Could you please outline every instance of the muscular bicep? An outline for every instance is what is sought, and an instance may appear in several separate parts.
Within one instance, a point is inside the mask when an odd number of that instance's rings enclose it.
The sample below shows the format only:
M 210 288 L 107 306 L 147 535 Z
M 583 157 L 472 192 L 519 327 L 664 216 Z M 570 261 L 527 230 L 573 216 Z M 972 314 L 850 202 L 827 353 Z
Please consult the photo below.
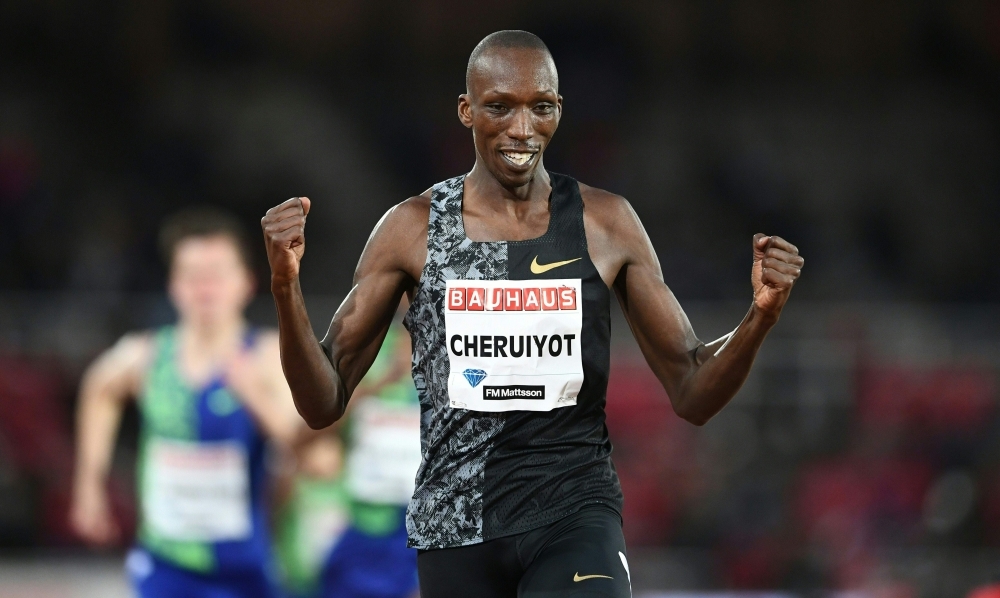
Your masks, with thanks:
M 426 211 L 409 200 L 389 211 L 380 221 L 371 235 L 359 261 L 352 288 L 334 316 L 326 336 L 322 343 L 349 393 L 353 392 L 375 359 L 403 294 L 417 283 L 426 253 Z
M 696 357 L 696 352 L 701 343 L 695 335 L 687 316 L 664 281 L 661 268 L 651 243 L 635 213 L 629 208 L 618 221 L 615 238 L 623 257 L 621 267 L 614 281 L 613 287 L 631 330 L 646 360 L 669 394 L 673 395 L 690 371 Z

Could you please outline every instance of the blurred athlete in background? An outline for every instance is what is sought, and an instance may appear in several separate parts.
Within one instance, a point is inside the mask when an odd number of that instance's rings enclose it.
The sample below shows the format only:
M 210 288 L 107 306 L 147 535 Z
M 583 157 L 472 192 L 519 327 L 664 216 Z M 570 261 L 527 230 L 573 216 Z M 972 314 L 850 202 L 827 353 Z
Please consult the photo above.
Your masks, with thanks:
M 120 418 L 128 400 L 136 398 L 140 415 L 140 440 L 137 473 L 140 519 L 136 547 L 130 552 L 126 567 L 138 594 L 144 598 L 240 598 L 276 596 L 265 496 L 269 486 L 264 464 L 266 437 L 284 449 L 291 447 L 305 430 L 298 419 L 280 366 L 278 340 L 275 332 L 252 329 L 242 315 L 253 295 L 255 284 L 243 229 L 232 216 L 209 209 L 192 209 L 173 216 L 161 230 L 161 248 L 169 265 L 168 293 L 179 317 L 177 324 L 156 331 L 129 333 L 91 365 L 83 378 L 77 424 L 77 461 L 70 523 L 81 537 L 95 546 L 118 542 L 120 533 L 109 509 L 106 481 Z
M 348 414 L 336 427 L 340 437 L 325 433 L 299 450 L 298 470 L 278 518 L 278 553 L 289 592 L 295 597 L 352 598 L 408 598 L 417 594 L 416 550 L 406 546 L 405 510 L 414 488 L 415 476 L 421 460 L 419 433 L 420 407 L 410 372 L 411 349 L 408 336 L 399 324 L 394 324 L 365 378 L 360 382 Z
M 284 588 L 289 598 L 312 598 L 318 595 L 322 570 L 333 546 L 342 536 L 348 526 L 350 506 L 343 475 L 343 445 L 337 434 L 323 434 L 300 447 L 296 452 L 296 465 L 284 470 L 293 474 L 280 476 L 275 504 L 275 548 Z
M 415 477 L 421 461 L 420 444 L 420 404 L 410 373 L 411 349 L 408 335 L 397 323 L 390 328 L 374 362 L 355 392 L 355 399 L 341 429 L 347 451 L 345 478 L 347 494 L 350 500 L 350 525 L 334 547 L 324 569 L 321 586 L 322 598 L 406 598 L 416 595 L 418 589 L 416 550 L 408 547 L 405 520 L 406 507 L 413 493 Z

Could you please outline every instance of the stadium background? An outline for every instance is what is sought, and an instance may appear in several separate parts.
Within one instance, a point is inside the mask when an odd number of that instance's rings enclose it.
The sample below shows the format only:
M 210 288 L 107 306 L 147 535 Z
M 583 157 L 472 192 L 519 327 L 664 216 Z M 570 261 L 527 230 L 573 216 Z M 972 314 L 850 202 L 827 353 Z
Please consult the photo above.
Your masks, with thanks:
M 454 115 L 468 53 L 485 34 L 501 28 L 528 28 L 550 44 L 559 69 L 566 110 L 546 166 L 627 196 L 644 221 L 671 285 L 703 338 L 714 338 L 738 323 L 749 301 L 749 238 L 757 230 L 782 235 L 799 245 L 809 265 L 746 387 L 725 412 L 701 429 L 677 419 L 619 319 L 608 411 L 616 461 L 627 496 L 625 519 L 637 592 L 841 590 L 884 596 L 961 596 L 977 584 L 1000 578 L 1000 234 L 1000 3 L 983 1 L 796 1 L 764 0 L 467 3 L 455 0 L 123 1 L 7 0 L 0 10 L 0 594 L 14 596 L 115 595 L 120 554 L 90 555 L 73 539 L 66 525 L 76 384 L 84 364 L 125 330 L 169 321 L 154 238 L 160 218 L 182 206 L 209 203 L 232 209 L 252 228 L 267 208 L 294 194 L 313 197 L 304 285 L 315 322 L 326 321 L 343 295 L 368 232 L 387 207 L 471 166 L 473 146 Z M 134 442 L 134 416 L 124 431 L 112 483 L 121 520 L 134 521 L 130 455 Z M 254 322 L 273 322 L 270 298 L 262 293 L 252 308 Z

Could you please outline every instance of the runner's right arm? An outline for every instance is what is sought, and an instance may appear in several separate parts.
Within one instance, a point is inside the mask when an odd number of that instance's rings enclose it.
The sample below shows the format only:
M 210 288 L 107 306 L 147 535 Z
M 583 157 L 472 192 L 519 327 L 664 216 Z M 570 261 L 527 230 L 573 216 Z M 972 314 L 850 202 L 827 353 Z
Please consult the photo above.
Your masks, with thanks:
M 403 293 L 411 290 L 419 278 L 426 256 L 426 235 L 429 204 L 428 199 L 420 195 L 391 208 L 375 227 L 362 254 L 355 274 L 353 287 L 336 313 L 322 342 L 317 342 L 306 309 L 299 281 L 299 269 L 305 246 L 304 228 L 311 205 L 309 198 L 292 198 L 268 211 L 262 222 L 269 263 L 272 271 L 271 286 L 278 314 L 282 367 L 298 412 L 310 427 L 317 429 L 331 425 L 342 416 L 351 395 L 375 359 Z
M 70 522 L 75 531 L 87 542 L 96 545 L 106 545 L 119 540 L 119 530 L 111 515 L 107 495 L 106 482 L 121 416 L 127 400 L 139 394 L 144 369 L 149 360 L 151 341 L 148 335 L 133 334 L 125 336 L 113 347 L 100 356 L 85 372 L 81 386 L 77 419 L 76 460 Z

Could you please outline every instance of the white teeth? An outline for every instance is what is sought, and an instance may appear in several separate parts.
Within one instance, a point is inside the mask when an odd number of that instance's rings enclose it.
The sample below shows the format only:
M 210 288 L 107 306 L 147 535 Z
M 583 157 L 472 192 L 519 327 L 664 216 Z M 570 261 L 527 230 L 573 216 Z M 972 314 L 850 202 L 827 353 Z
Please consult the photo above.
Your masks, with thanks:
M 505 157 L 512 162 L 517 165 L 524 165 L 533 158 L 534 154 L 527 152 L 502 152 Z

